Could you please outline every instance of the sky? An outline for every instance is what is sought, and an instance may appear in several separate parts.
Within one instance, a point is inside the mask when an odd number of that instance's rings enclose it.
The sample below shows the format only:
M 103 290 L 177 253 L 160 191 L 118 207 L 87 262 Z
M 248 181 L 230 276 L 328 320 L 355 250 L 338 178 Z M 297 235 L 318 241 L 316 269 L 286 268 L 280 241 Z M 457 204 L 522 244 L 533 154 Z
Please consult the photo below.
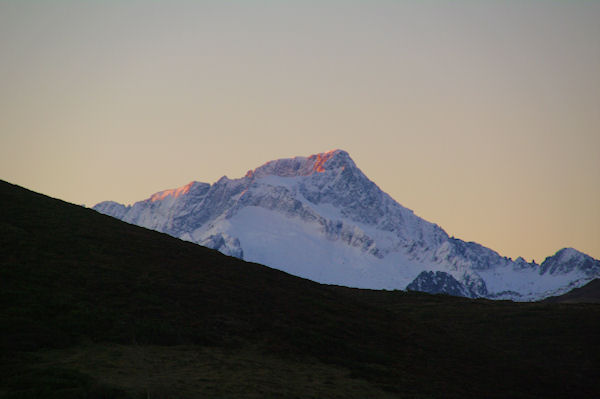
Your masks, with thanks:
M 224 175 L 235 178 L 271 159 L 309 155 L 338 148 L 348 151 L 360 169 L 384 191 L 422 217 L 443 227 L 449 235 L 488 246 L 505 256 L 541 261 L 563 247 L 572 247 L 600 259 L 600 1 L 327 1 L 10 1 L 0 0 L 0 178 L 66 201 L 91 206 L 106 199 L 131 204 L 161 190 L 181 186 L 193 180 L 212 183 Z

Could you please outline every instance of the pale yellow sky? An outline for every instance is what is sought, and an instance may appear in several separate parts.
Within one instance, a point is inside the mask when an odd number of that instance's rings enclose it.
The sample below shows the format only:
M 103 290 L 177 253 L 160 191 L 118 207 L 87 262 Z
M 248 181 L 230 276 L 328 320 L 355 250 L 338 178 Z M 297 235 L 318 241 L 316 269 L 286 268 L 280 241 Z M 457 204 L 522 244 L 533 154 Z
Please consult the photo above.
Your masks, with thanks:
M 338 147 L 347 150 L 364 173 L 399 202 L 458 238 L 480 242 L 506 256 L 540 260 L 569 245 L 600 259 L 600 2 L 596 1 L 199 1 L 0 1 L 0 178 L 61 199 L 90 206 L 106 198 L 130 204 L 160 190 L 183 185 L 192 180 L 215 182 L 222 174 L 234 178 L 271 159 L 316 153 Z

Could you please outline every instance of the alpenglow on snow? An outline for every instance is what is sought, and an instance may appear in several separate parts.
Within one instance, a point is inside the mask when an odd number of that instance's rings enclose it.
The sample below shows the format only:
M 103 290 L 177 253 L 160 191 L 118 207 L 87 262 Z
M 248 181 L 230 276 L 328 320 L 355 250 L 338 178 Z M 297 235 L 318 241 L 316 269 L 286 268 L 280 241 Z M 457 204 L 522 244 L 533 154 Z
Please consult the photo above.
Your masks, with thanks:
M 238 179 L 223 177 L 213 184 L 192 182 L 180 188 L 156 193 L 147 199 L 128 206 L 109 201 L 94 205 L 95 210 L 133 224 L 167 233 L 173 236 L 215 249 L 225 254 L 262 264 L 322 283 L 377 289 L 410 289 L 475 297 L 524 301 L 535 300 L 564 293 L 600 276 L 600 262 L 571 248 L 562 249 L 539 265 L 521 259 L 512 260 L 478 244 L 449 237 L 442 228 L 419 217 L 398 203 L 365 176 L 345 151 L 336 150 L 315 155 L 270 161 Z

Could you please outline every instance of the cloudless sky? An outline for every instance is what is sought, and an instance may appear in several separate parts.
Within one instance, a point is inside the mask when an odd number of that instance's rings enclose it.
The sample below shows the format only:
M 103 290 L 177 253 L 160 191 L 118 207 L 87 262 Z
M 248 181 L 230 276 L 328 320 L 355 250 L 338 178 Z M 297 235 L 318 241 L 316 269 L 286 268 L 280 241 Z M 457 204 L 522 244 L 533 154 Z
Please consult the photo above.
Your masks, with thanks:
M 222 175 L 235 178 L 271 159 L 312 154 L 336 148 L 346 149 L 363 172 L 396 200 L 420 216 L 443 227 L 451 235 L 487 246 L 506 256 L 540 260 L 569 245 L 600 259 L 600 2 L 594 1 L 170 1 L 0 1 L 0 178 L 67 201 L 90 206 L 107 199 L 130 204 L 155 192 L 195 181 L 215 182 Z

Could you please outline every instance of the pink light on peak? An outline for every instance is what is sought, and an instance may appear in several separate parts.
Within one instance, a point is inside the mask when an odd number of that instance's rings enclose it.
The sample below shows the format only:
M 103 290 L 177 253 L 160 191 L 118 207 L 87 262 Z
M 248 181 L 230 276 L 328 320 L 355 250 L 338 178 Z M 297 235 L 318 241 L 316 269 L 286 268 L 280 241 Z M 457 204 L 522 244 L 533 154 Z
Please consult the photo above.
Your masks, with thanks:
M 175 198 L 188 193 L 190 189 L 194 182 L 191 182 L 186 185 L 178 188 L 162 191 L 154 194 L 150 197 L 150 201 L 153 202 L 157 201 L 162 200 L 169 196 L 173 196 Z
M 317 172 L 321 173 L 326 171 L 325 170 L 323 166 L 328 160 L 332 158 L 337 150 L 332 150 L 327 152 L 310 156 L 308 160 L 315 160 L 315 162 L 313 166 L 313 172 Z

